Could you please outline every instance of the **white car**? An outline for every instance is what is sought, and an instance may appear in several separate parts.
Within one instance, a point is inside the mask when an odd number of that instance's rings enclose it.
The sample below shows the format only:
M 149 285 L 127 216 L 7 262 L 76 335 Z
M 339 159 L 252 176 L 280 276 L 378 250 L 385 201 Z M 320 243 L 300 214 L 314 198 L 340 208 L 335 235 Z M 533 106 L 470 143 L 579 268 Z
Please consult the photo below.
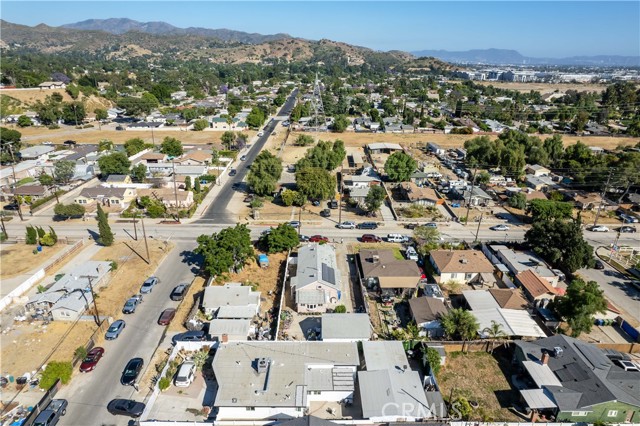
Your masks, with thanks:
M 258 137 L 262 137 L 264 134 L 264 132 L 263 131 L 259 131 L 257 135 Z
M 356 228 L 356 224 L 353 222 L 349 221 L 345 221 L 337 225 L 338 228 L 343 229 L 354 229 Z
M 501 225 L 497 225 L 490 227 L 491 230 L 496 231 L 505 231 L 509 230 L 509 226 L 508 225 L 500 224 Z
M 188 387 L 193 381 L 195 377 L 196 364 L 192 361 L 185 361 L 180 367 L 176 375 L 174 382 L 175 386 L 180 387 Z
M 609 232 L 609 228 L 605 226 L 599 225 L 598 226 L 594 226 L 590 228 L 590 231 L 595 232 Z

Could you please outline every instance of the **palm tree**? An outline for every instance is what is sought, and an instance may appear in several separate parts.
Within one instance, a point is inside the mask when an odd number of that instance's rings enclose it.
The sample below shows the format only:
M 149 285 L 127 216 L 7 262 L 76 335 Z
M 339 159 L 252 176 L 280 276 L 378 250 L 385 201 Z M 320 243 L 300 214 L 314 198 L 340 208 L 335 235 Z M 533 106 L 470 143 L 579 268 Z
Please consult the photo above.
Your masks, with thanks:
M 498 323 L 494 320 L 491 321 L 491 326 L 487 327 L 482 330 L 483 333 L 488 336 L 489 339 L 491 339 L 491 346 L 490 353 L 493 354 L 494 346 L 496 341 L 502 338 L 507 337 L 507 335 L 502 329 L 502 324 Z
M 463 351 L 464 353 L 466 341 L 472 339 L 477 335 L 479 328 L 479 324 L 473 314 L 469 311 L 462 308 L 456 308 L 441 316 L 440 322 L 448 338 L 452 338 L 457 337 L 463 341 Z

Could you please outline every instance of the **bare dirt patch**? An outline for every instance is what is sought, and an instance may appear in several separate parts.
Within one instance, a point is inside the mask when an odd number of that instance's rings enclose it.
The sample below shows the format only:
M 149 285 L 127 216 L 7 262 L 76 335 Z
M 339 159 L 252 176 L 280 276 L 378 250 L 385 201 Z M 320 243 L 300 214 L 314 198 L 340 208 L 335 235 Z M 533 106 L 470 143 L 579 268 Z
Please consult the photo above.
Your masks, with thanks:
M 178 307 L 175 318 L 171 322 L 168 327 L 169 332 L 183 332 L 188 331 L 184 325 L 193 307 L 194 296 L 204 288 L 207 280 L 203 277 L 197 276 L 191 283 L 188 291 L 183 300 Z
M 0 93 L 7 95 L 29 106 L 33 105 L 38 101 L 44 102 L 47 96 L 50 96 L 55 93 L 61 94 L 63 98 L 63 102 L 72 102 L 75 100 L 64 90 L 41 90 L 37 88 L 32 89 L 22 89 L 18 90 L 14 89 L 3 89 Z M 80 93 L 78 101 L 84 101 L 86 110 L 91 115 L 93 115 L 93 111 L 97 108 L 111 108 L 113 104 L 111 102 L 104 98 L 92 96 L 87 97 Z
M 537 91 L 543 94 L 557 92 L 565 92 L 568 90 L 575 90 L 580 92 L 584 91 L 593 92 L 602 92 L 608 88 L 606 84 L 573 83 L 539 83 L 505 82 L 483 81 L 479 81 L 478 84 L 486 86 L 492 86 L 498 88 L 523 92 Z
M 499 360 L 505 365 L 509 365 L 509 359 L 483 352 L 461 353 L 448 353 L 446 363 L 437 376 L 438 381 L 442 395 L 447 398 L 451 395 L 454 400 L 458 397 L 464 397 L 468 400 L 477 402 L 480 406 L 472 412 L 470 420 L 495 421 L 516 421 L 521 419 L 506 408 L 516 402 L 517 392 L 513 390 L 500 367 Z
M 43 264 L 57 253 L 71 246 L 68 246 L 60 242 L 51 247 L 42 247 L 42 251 L 34 255 L 32 250 L 36 249 L 36 245 L 16 244 L 4 244 L 0 245 L 0 256 L 2 260 L 0 262 L 0 278 L 4 279 L 25 273 L 35 268 L 39 265 Z

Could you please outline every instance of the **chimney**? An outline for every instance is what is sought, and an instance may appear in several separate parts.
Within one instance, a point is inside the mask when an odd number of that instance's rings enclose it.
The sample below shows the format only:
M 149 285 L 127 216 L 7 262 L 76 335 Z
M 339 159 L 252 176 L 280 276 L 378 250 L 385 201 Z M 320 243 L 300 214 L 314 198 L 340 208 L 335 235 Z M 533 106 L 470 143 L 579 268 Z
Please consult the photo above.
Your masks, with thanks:
M 221 342 L 223 343 L 227 343 L 228 341 L 228 334 L 222 334 L 221 338 Z
M 549 353 L 545 352 L 542 355 L 541 361 L 543 365 L 547 365 L 550 357 Z

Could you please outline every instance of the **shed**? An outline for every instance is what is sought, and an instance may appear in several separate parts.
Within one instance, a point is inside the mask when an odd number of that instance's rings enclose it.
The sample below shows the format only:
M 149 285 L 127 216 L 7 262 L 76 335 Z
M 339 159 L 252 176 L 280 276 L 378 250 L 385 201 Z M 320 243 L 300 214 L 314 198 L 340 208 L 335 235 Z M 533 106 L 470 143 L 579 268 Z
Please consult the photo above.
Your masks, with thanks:
M 258 257 L 258 261 L 259 265 L 263 268 L 265 268 L 269 266 L 269 262 L 268 257 L 266 254 L 260 254 Z

